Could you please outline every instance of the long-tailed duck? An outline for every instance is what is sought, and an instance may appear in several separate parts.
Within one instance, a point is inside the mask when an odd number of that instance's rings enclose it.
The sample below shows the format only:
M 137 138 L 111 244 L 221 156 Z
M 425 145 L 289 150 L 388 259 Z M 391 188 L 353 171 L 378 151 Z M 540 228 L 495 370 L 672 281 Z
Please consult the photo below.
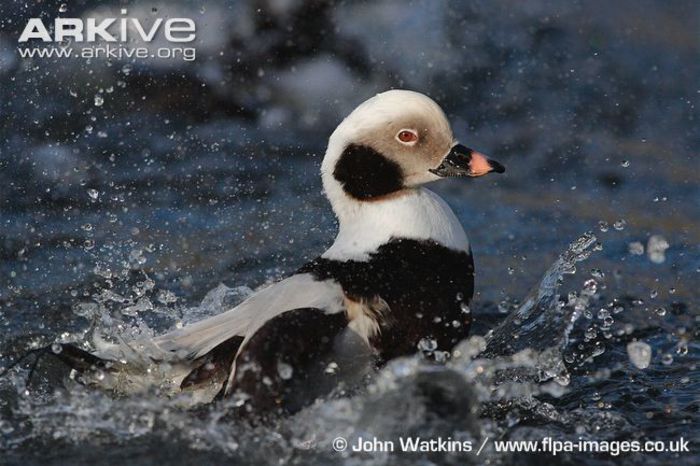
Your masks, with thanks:
M 180 391 L 202 391 L 202 401 L 236 394 L 250 412 L 292 412 L 332 389 L 343 374 L 358 373 L 357 367 L 377 366 L 393 358 L 426 349 L 435 354 L 447 354 L 468 332 L 472 318 L 467 307 L 473 295 L 474 268 L 469 241 L 459 221 L 445 202 L 422 185 L 446 177 L 476 177 L 505 170 L 500 164 L 458 143 L 441 108 L 427 96 L 407 90 L 392 90 L 374 96 L 355 109 L 332 133 L 321 169 L 324 190 L 339 221 L 339 233 L 331 248 L 289 277 L 256 292 L 234 309 L 149 340 L 117 345 L 101 344 L 94 355 L 65 344 L 59 355 L 90 381 L 97 383 L 97 377 L 87 377 L 99 369 L 101 385 L 115 386 L 120 383 L 139 385 L 134 374 L 137 360 L 168 364 L 168 375 Z

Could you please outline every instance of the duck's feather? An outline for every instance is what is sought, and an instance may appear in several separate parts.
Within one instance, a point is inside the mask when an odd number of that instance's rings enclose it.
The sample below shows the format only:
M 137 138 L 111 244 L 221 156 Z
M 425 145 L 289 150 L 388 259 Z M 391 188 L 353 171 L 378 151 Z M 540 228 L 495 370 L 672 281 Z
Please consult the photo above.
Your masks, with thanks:
M 228 311 L 155 338 L 152 342 L 164 352 L 174 354 L 179 358 L 196 359 L 202 357 L 221 344 L 234 337 L 239 336 L 244 338 L 244 342 L 251 338 L 266 322 L 287 311 L 302 308 L 314 308 L 326 313 L 331 314 L 343 311 L 343 292 L 341 286 L 333 280 L 318 280 L 308 273 L 294 275 L 259 291 L 234 308 Z

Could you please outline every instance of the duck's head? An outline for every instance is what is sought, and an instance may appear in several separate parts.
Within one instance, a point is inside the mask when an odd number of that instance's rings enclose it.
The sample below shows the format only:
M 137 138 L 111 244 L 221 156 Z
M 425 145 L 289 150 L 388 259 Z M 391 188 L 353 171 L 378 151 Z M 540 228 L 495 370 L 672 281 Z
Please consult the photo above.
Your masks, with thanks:
M 322 167 L 324 186 L 330 197 L 342 196 L 358 202 L 374 202 L 400 195 L 423 184 L 447 177 L 479 177 L 491 172 L 501 173 L 505 171 L 502 165 L 455 141 L 449 122 L 440 106 L 427 96 L 416 92 L 404 90 L 392 90 L 374 96 L 363 103 L 344 119 L 331 136 Z

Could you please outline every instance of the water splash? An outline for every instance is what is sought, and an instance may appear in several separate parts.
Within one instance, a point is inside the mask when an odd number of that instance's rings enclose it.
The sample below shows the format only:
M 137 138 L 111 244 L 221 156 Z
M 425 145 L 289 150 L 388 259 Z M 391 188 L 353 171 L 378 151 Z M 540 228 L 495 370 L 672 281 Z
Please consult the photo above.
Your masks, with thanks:
M 558 292 L 565 275 L 575 273 L 577 263 L 587 259 L 598 246 L 596 237 L 592 232 L 587 232 L 571 243 L 548 270 L 536 288 L 530 293 L 521 306 L 511 313 L 501 324 L 488 334 L 486 348 L 482 355 L 489 358 L 514 354 L 529 348 L 539 353 L 541 370 L 540 379 L 545 380 L 554 377 L 563 384 L 568 384 L 568 375 L 561 355 L 568 341 L 568 336 L 574 324 L 597 290 L 595 283 L 589 281 L 579 295 L 572 295 L 568 301 L 561 301 Z
M 589 346 L 595 339 L 571 330 L 576 319 L 602 331 L 614 313 L 617 320 L 623 305 L 616 300 L 606 308 L 596 304 L 607 273 L 593 268 L 578 291 L 566 294 L 560 291 L 565 276 L 572 274 L 598 247 L 594 234 L 586 233 L 571 244 L 551 266 L 528 298 L 485 337 L 473 336 L 457 345 L 450 360 L 440 365 L 427 360 L 420 354 L 395 360 L 377 372 L 365 389 L 323 400 L 272 427 L 247 425 L 237 421 L 234 413 L 246 399 L 227 399 L 196 410 L 183 410 L 181 400 L 169 398 L 165 384 L 131 397 L 118 398 L 69 383 L 67 391 L 28 392 L 23 383 L 26 370 L 0 381 L 0 390 L 17 389 L 12 416 L 6 419 L 0 412 L 0 448 L 25 449 L 38 440 L 73 445 L 117 444 L 126 446 L 146 442 L 208 452 L 246 463 L 271 449 L 281 458 L 302 458 L 305 463 L 328 463 L 339 458 L 329 447 L 336 436 L 344 436 L 351 444 L 361 437 L 392 439 L 408 435 L 448 438 L 479 443 L 484 437 L 539 438 L 543 435 L 617 439 L 621 432 L 632 432 L 635 422 L 608 408 L 604 388 L 616 366 L 598 364 L 586 378 L 588 384 L 604 384 L 591 392 L 582 384 L 573 364 L 566 367 L 562 355 L 567 346 Z M 79 307 L 78 312 L 89 317 L 108 311 L 121 326 L 127 320 L 138 322 L 159 310 L 139 311 L 134 317 L 120 311 L 147 295 L 156 307 L 173 304 L 173 297 L 146 286 L 146 292 L 121 293 L 129 302 L 110 300 Z M 248 295 L 250 289 L 219 286 L 210 291 L 198 307 L 178 308 L 180 322 L 214 314 Z M 671 371 L 674 365 L 661 356 L 655 365 Z M 484 455 L 498 465 L 505 459 L 488 450 Z M 627 366 L 631 367 L 623 344 L 617 348 Z M 688 359 L 688 343 L 675 353 Z M 134 332 L 125 327 L 118 331 L 127 336 Z M 567 407 L 567 398 L 575 399 L 575 407 Z M 155 380 L 160 376 L 157 368 L 151 368 Z M 423 349 L 431 350 L 433 343 L 426 341 Z M 380 455 L 376 459 L 380 464 L 389 459 Z M 283 365 L 278 370 L 293 377 Z M 138 335 L 149 332 L 149 328 L 135 331 Z M 482 310 L 472 310 L 478 319 Z M 644 374 L 654 370 L 654 361 Z M 673 349 L 666 348 L 661 354 L 669 354 Z M 659 343 L 645 337 L 653 346 Z

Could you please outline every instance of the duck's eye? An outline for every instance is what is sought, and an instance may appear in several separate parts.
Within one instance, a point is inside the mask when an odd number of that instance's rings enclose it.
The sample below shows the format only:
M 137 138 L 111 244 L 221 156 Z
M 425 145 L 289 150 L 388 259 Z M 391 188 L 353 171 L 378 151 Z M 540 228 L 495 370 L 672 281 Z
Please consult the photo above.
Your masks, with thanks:
M 401 129 L 396 136 L 397 140 L 402 143 L 407 145 L 411 145 L 415 144 L 418 140 L 418 135 L 415 131 L 407 129 Z

